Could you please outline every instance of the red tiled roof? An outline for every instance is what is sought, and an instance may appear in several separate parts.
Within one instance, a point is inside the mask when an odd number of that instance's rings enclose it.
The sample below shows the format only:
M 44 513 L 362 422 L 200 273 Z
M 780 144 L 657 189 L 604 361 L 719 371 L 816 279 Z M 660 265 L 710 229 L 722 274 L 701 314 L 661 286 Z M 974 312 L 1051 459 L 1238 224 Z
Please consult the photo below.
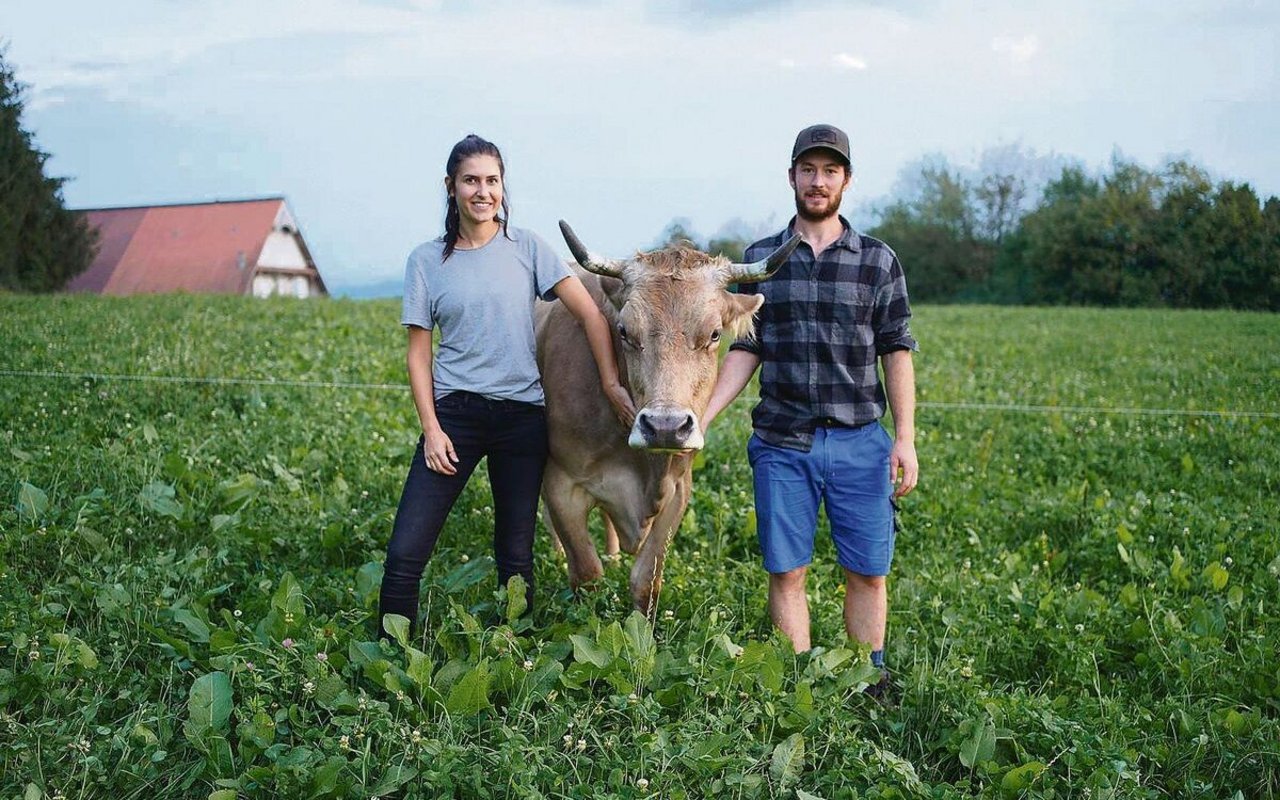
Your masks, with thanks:
M 256 200 L 163 206 L 85 210 L 88 221 L 101 232 L 100 249 L 90 268 L 67 283 L 67 291 L 86 291 L 115 295 L 176 292 L 242 294 L 247 291 L 254 267 L 284 201 L 281 197 Z

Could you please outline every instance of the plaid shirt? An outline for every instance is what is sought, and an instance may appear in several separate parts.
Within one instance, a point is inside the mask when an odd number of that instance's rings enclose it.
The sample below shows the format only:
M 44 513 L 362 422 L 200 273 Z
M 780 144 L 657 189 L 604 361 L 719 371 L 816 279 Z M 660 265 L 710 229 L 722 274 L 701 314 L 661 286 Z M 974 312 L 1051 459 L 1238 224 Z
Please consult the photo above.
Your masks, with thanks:
M 877 357 L 898 350 L 919 348 L 909 329 L 910 310 L 903 271 L 894 252 L 879 240 L 856 233 L 842 216 L 843 235 L 816 259 L 808 243 L 802 243 L 773 277 L 763 282 L 740 285 L 735 291 L 746 294 L 762 293 L 766 298 L 757 320 L 755 339 L 738 339 L 730 349 L 749 351 L 761 357 L 760 401 L 752 411 L 754 429 L 761 439 L 774 445 L 808 452 L 816 427 L 857 427 L 880 419 L 887 409 L 886 395 L 877 370 Z M 744 260 L 748 262 L 764 258 L 791 237 L 794 218 L 786 230 L 747 247 Z

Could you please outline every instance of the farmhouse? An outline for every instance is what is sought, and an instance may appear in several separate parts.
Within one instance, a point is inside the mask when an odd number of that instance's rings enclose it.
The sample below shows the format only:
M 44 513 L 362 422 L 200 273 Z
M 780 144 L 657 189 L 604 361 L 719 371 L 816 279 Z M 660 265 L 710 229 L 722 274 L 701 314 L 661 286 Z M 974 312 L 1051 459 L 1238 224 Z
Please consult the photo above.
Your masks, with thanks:
M 193 293 L 248 294 L 259 297 L 282 295 L 304 298 L 329 294 L 283 196 L 251 199 L 205 203 L 90 209 L 79 210 L 100 233 L 98 253 L 90 267 L 67 283 L 67 291 L 119 295 L 184 292 Z

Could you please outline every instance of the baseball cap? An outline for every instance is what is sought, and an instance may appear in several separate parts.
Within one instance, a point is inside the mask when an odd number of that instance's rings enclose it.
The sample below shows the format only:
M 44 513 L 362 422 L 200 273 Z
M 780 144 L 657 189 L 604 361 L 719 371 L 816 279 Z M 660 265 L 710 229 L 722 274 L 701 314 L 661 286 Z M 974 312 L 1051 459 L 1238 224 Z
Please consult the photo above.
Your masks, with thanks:
M 851 165 L 849 142 L 847 134 L 835 126 L 824 124 L 818 124 L 806 128 L 799 133 L 794 144 L 791 160 L 793 164 L 801 155 L 810 150 L 818 148 L 823 148 L 834 151 L 841 157 L 846 165 Z

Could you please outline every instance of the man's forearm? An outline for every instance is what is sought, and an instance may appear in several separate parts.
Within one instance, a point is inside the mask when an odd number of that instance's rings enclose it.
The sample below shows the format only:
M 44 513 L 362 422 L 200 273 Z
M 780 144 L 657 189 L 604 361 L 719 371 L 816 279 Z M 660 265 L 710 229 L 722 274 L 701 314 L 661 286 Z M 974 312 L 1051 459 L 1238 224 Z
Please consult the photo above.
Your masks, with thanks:
M 720 370 L 707 408 L 702 417 L 702 427 L 704 431 L 708 429 L 712 420 L 735 399 L 750 381 L 760 363 L 760 356 L 743 350 L 731 350 L 726 356 Z
M 893 420 L 896 440 L 914 443 L 915 385 L 912 352 L 904 349 L 891 352 L 881 357 L 884 372 L 886 392 Z

